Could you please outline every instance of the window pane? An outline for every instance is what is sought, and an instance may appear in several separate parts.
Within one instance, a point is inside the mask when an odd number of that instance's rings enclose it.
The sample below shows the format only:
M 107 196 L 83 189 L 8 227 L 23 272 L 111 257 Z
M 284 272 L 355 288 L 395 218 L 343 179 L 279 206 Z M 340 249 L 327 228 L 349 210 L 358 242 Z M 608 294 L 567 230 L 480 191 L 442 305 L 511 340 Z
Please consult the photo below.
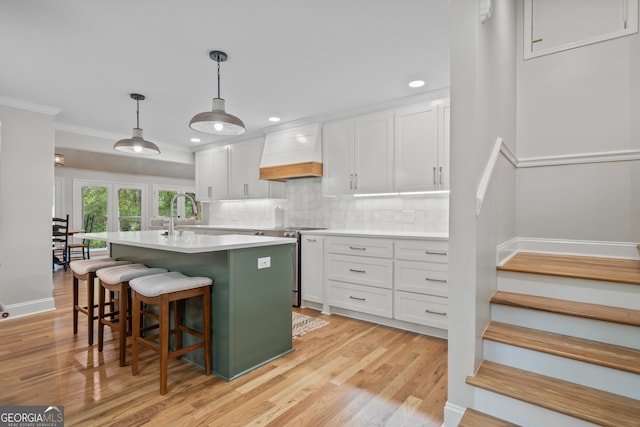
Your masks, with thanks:
M 118 191 L 118 196 L 119 222 L 118 226 L 119 231 L 141 231 L 141 211 L 142 205 L 141 201 L 142 195 L 142 190 L 138 189 L 119 188 Z
M 165 217 L 170 217 L 170 203 L 172 198 L 176 193 L 175 191 L 171 191 L 160 190 L 158 193 L 158 216 Z
M 91 232 L 102 232 L 107 231 L 107 187 L 95 187 L 87 186 L 82 188 L 83 204 L 83 218 L 87 215 L 94 215 L 94 220 Z M 90 243 L 90 248 L 106 248 L 106 242 L 92 240 Z
M 184 197 L 185 201 L 185 217 L 187 218 L 196 216 L 193 212 L 193 205 L 190 199 Z M 187 194 L 193 198 L 194 201 L 195 199 L 195 193 L 193 192 L 188 192 L 185 194 Z

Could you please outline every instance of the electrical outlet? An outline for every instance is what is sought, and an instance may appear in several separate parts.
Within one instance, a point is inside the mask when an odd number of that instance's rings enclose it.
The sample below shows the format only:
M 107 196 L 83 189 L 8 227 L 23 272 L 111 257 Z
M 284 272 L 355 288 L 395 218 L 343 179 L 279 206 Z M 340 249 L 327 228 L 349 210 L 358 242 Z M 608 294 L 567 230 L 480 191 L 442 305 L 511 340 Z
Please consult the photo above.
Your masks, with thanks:
M 411 223 L 415 222 L 415 210 L 403 210 L 402 213 L 402 221 L 405 223 Z
M 261 257 L 263 258 L 258 258 L 258 269 L 270 268 L 271 264 L 271 257 Z

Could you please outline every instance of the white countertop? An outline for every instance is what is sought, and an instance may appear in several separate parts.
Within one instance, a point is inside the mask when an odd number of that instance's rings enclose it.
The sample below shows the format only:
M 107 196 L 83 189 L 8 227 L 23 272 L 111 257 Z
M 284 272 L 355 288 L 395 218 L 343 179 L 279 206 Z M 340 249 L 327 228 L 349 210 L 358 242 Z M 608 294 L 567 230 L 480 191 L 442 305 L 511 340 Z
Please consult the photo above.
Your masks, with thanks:
M 101 240 L 110 243 L 185 253 L 198 253 L 267 246 L 296 243 L 296 239 L 275 237 L 233 234 L 219 235 L 209 235 L 190 233 L 185 233 L 181 236 L 176 235 L 171 237 L 164 235 L 165 230 L 151 230 L 149 231 L 109 232 L 78 234 L 74 236 L 94 240 Z
M 341 236 L 364 237 L 400 238 L 409 239 L 449 240 L 449 233 L 423 232 L 413 232 L 393 231 L 371 230 L 358 230 L 336 229 L 325 229 L 323 230 L 305 230 L 300 233 L 304 235 L 320 235 Z

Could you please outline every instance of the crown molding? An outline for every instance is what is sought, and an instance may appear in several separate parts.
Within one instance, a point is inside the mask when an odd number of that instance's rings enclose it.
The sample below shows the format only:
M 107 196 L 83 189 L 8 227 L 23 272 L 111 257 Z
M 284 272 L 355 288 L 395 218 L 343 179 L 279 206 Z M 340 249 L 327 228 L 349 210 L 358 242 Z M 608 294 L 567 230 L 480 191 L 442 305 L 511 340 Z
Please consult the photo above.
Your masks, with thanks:
M 0 96 L 0 105 L 3 106 L 19 109 L 34 112 L 48 115 L 55 116 L 61 112 L 62 110 L 58 108 L 28 102 L 16 99 L 5 97 Z

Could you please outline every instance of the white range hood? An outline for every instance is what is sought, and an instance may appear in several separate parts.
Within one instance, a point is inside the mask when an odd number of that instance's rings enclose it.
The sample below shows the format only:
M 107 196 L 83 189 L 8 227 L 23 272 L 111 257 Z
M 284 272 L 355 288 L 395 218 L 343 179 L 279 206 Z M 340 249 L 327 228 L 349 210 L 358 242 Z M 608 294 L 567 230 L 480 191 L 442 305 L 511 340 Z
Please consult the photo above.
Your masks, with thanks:
M 270 133 L 266 137 L 260 168 L 260 179 L 281 181 L 293 178 L 297 178 L 317 176 L 322 176 L 322 139 L 321 124 L 313 124 Z

